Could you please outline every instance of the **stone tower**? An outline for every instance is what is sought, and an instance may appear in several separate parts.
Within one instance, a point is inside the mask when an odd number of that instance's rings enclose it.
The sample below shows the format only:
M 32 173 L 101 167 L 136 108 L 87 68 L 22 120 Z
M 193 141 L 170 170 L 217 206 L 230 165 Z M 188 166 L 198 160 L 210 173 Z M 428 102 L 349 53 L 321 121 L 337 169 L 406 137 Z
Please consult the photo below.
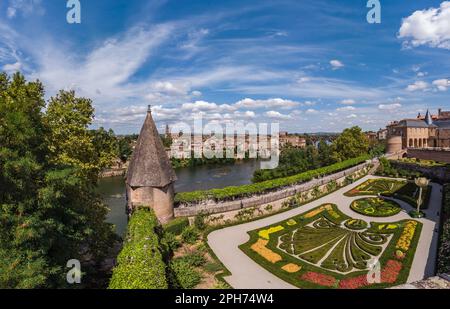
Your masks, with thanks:
M 173 219 L 174 213 L 174 188 L 173 183 L 177 180 L 176 175 L 172 167 L 152 117 L 150 105 L 131 160 L 126 177 L 127 208 L 130 214 L 136 207 L 149 207 L 153 209 L 157 217 L 161 223 L 165 223 Z

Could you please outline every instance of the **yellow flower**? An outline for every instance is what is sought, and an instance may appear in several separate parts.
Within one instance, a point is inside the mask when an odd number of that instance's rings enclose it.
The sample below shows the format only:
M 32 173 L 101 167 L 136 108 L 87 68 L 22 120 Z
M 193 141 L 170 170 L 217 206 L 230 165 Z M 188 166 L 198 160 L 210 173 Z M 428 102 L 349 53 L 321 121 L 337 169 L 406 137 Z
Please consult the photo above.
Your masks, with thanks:
M 291 220 L 288 220 L 286 224 L 289 226 L 292 226 L 297 224 L 297 222 L 293 219 L 289 219 Z
M 276 253 L 266 247 L 268 243 L 268 240 L 266 240 L 259 238 L 258 241 L 251 246 L 251 249 L 267 260 L 272 263 L 275 263 L 282 260 L 282 257 Z
M 300 269 L 301 271 L 301 266 L 291 263 L 284 265 L 281 269 L 289 273 L 294 273 L 299 271 Z
M 396 245 L 396 248 L 399 249 L 403 250 L 404 252 L 408 251 L 411 244 L 412 239 L 414 235 L 417 224 L 417 222 L 415 221 L 408 221 L 405 225 L 405 227 Z
M 276 232 L 280 231 L 284 229 L 282 226 L 277 226 L 275 227 L 271 227 L 271 228 L 259 231 L 258 234 L 260 237 L 268 240 L 269 239 L 269 235 Z

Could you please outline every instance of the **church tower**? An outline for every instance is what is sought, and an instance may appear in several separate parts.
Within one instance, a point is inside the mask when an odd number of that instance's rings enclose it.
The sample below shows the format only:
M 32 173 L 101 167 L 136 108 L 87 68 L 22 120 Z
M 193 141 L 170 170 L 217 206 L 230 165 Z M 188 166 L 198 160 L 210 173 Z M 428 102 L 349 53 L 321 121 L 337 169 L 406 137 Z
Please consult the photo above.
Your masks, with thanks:
M 130 214 L 136 207 L 149 207 L 153 209 L 157 217 L 161 223 L 165 223 L 173 219 L 174 213 L 174 183 L 177 179 L 158 132 L 151 114 L 151 107 L 149 106 L 148 112 L 131 159 L 126 177 L 127 208 Z

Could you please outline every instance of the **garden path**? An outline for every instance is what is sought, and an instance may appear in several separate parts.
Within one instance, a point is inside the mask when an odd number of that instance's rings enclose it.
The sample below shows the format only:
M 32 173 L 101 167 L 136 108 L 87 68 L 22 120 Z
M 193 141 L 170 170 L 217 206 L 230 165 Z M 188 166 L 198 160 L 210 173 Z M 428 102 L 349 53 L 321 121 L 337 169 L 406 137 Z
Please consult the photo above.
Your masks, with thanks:
M 294 209 L 258 220 L 214 231 L 208 235 L 208 243 L 219 259 L 233 275 L 224 278 L 233 288 L 250 289 L 287 289 L 296 287 L 282 280 L 265 269 L 255 262 L 239 249 L 239 245 L 246 243 L 249 239 L 247 232 L 267 226 L 287 219 L 310 210 L 325 203 L 332 203 L 337 204 L 339 209 L 350 217 L 367 221 L 386 222 L 393 222 L 411 218 L 406 211 L 412 208 L 402 201 L 397 201 L 403 209 L 398 215 L 382 218 L 369 217 L 356 213 L 350 209 L 351 202 L 365 196 L 347 197 L 344 193 L 370 179 L 383 178 L 370 175 L 362 178 L 352 184 L 314 201 Z M 438 235 L 437 231 L 442 198 L 442 189 L 440 185 L 432 183 L 433 188 L 429 208 L 425 210 L 426 218 L 415 219 L 423 223 L 422 233 L 418 243 L 416 253 L 407 282 L 414 282 L 434 275 L 435 263 L 437 255 Z

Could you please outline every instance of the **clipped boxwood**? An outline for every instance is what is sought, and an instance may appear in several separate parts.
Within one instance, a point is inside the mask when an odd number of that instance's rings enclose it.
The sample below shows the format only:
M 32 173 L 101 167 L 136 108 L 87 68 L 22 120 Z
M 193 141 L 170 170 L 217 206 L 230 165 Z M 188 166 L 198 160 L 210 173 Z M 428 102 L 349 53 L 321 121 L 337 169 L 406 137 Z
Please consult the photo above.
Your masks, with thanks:
M 197 203 L 202 201 L 211 200 L 219 201 L 222 200 L 232 200 L 237 198 L 246 197 L 272 190 L 293 185 L 300 183 L 309 181 L 317 177 L 328 175 L 350 168 L 370 159 L 369 155 L 363 156 L 351 159 L 328 166 L 305 172 L 292 176 L 269 180 L 257 183 L 239 186 L 232 186 L 219 189 L 215 189 L 200 191 L 185 192 L 179 193 L 175 196 L 175 201 L 177 204 L 190 203 Z
M 109 286 L 110 289 L 167 289 L 168 285 L 166 277 L 166 266 L 164 262 L 160 247 L 159 238 L 155 230 L 159 224 L 152 210 L 138 209 L 133 214 L 128 225 L 128 229 L 123 248 L 117 258 L 118 265 L 113 270 L 112 277 Z
M 180 235 L 187 226 L 189 226 L 189 221 L 187 217 L 179 217 L 181 218 L 177 218 L 167 223 L 163 226 L 164 231 L 176 235 Z

